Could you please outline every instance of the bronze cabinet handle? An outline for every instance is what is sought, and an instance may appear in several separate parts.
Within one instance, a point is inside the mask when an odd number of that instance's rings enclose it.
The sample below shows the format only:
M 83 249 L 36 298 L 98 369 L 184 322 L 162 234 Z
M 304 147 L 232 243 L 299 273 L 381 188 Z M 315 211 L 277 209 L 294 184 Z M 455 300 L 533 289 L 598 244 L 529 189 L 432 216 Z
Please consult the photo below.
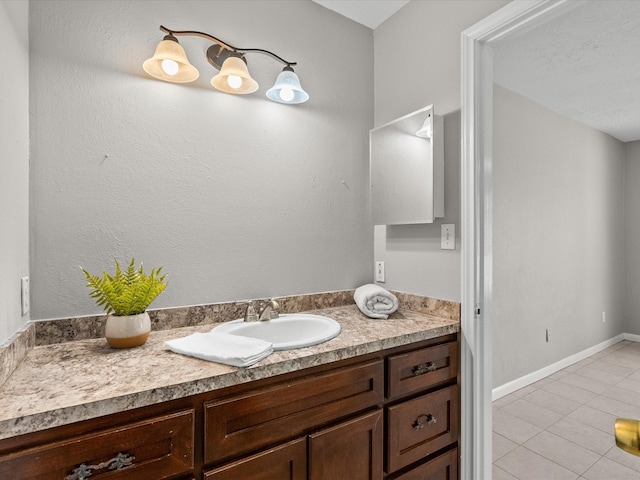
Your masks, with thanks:
M 92 475 L 92 471 L 102 469 L 107 467 L 111 470 L 119 470 L 125 467 L 132 465 L 136 457 L 119 452 L 115 457 L 111 459 L 96 465 L 87 465 L 83 463 L 73 470 L 70 474 L 65 477 L 65 480 L 84 480 Z
M 414 430 L 418 430 L 422 429 L 426 425 L 432 425 L 437 423 L 437 417 L 430 414 L 422 415 L 418 416 L 412 426 Z
M 437 365 L 433 362 L 429 362 L 414 366 L 412 372 L 414 376 L 418 376 L 423 374 L 426 373 L 434 371 L 437 369 Z

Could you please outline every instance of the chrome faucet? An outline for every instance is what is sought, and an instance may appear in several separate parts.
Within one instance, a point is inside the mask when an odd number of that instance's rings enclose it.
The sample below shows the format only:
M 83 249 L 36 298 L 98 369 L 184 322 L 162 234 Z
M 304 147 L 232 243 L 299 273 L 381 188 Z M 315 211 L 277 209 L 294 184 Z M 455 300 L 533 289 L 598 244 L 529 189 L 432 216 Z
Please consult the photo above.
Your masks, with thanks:
M 244 321 L 247 322 L 261 321 L 279 318 L 279 305 L 277 301 L 272 298 L 265 306 L 260 309 L 259 315 L 257 314 L 254 306 L 251 301 L 244 302 L 247 306 L 246 311 L 244 317 Z

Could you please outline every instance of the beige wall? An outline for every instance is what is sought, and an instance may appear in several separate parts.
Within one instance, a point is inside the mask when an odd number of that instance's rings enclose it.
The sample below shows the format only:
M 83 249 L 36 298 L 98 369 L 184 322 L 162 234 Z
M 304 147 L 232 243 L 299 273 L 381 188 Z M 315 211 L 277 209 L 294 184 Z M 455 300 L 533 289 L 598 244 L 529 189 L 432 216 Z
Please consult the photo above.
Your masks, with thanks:
M 29 100 L 28 11 L 28 3 L 20 1 L 2 1 L 0 5 L 0 45 L 2 45 L 3 71 L 0 77 L 0 178 L 0 346 L 29 320 L 29 315 L 21 316 L 20 278 L 29 275 L 29 119 L 28 104 Z
M 625 216 L 625 298 L 626 333 L 640 335 L 640 141 L 636 141 L 625 144 L 626 149 L 625 178 L 624 198 L 625 206 L 624 212 Z
M 445 122 L 445 218 L 429 225 L 379 226 L 375 228 L 375 260 L 385 261 L 388 288 L 460 302 L 461 280 L 460 250 L 460 124 L 461 32 L 508 3 L 506 0 L 425 1 L 413 0 L 374 31 L 375 58 L 375 124 L 380 125 L 430 104 L 434 105 L 436 114 L 443 115 Z M 456 223 L 456 250 L 440 250 L 441 223 Z
M 126 262 L 132 255 L 149 267 L 163 265 L 171 283 L 153 306 L 163 307 L 354 288 L 371 280 L 373 273 L 373 229 L 368 217 L 368 131 L 373 125 L 373 44 L 371 31 L 310 1 L 114 1 L 51 0 L 31 3 L 30 25 L 31 45 L 32 176 L 31 199 L 33 316 L 38 319 L 100 312 L 89 297 L 79 266 L 95 272 L 112 268 L 114 257 Z M 140 68 L 162 38 L 161 23 L 170 28 L 202 30 L 238 46 L 264 48 L 298 62 L 296 70 L 312 99 L 299 107 L 269 102 L 264 95 L 283 66 L 265 55 L 247 54 L 249 68 L 261 87 L 256 94 L 245 97 L 222 94 L 208 84 L 215 72 L 203 57 L 210 42 L 198 37 L 179 38 L 201 75 L 195 85 L 175 85 L 150 79 Z
M 549 110 L 509 90 L 496 86 L 494 93 L 493 223 L 493 299 L 494 387 L 514 380 L 625 332 L 624 309 L 624 203 L 625 145 L 612 137 Z M 545 330 L 551 329 L 551 341 L 546 343 Z M 601 322 L 602 312 L 606 312 L 606 323 Z

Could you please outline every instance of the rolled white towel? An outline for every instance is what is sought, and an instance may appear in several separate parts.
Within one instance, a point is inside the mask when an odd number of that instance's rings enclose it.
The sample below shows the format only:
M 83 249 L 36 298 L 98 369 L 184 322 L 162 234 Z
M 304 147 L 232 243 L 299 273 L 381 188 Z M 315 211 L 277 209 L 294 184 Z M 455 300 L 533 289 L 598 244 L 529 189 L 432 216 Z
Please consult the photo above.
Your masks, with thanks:
M 397 297 L 385 289 L 375 284 L 368 284 L 357 288 L 354 294 L 354 299 L 358 307 L 363 313 L 371 318 L 383 319 L 387 319 L 387 317 L 398 309 L 398 301 Z
M 174 352 L 206 360 L 239 367 L 249 366 L 270 355 L 273 351 L 272 344 L 263 340 L 212 331 L 207 333 L 197 333 L 177 339 L 166 341 L 165 345 Z

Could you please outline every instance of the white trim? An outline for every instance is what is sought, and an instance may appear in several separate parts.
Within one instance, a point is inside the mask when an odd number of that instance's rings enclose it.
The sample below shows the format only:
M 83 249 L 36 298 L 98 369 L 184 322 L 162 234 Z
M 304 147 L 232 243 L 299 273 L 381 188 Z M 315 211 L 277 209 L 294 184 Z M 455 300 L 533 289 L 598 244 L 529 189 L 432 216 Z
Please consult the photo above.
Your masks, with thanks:
M 532 384 L 567 367 L 598 353 L 621 341 L 625 340 L 640 341 L 640 335 L 620 334 L 619 335 L 561 360 L 543 368 L 507 383 L 493 389 L 492 394 L 492 399 L 494 401 L 517 390 Z M 635 340 L 628 337 L 635 337 Z
M 489 480 L 492 476 L 492 421 L 491 390 L 492 358 L 491 309 L 492 305 L 491 182 L 492 125 L 493 121 L 492 104 L 493 74 L 490 43 L 536 23 L 552 11 L 560 11 L 570 5 L 580 3 L 566 0 L 520 0 L 512 2 L 488 17 L 462 32 L 461 125 L 462 129 L 461 150 L 461 265 L 462 288 L 461 349 L 461 472 L 460 477 L 466 480 Z M 481 315 L 475 317 L 474 310 L 477 304 L 481 305 Z
M 625 333 L 624 336 L 624 340 L 626 340 L 636 342 L 640 342 L 640 335 L 634 334 Z

